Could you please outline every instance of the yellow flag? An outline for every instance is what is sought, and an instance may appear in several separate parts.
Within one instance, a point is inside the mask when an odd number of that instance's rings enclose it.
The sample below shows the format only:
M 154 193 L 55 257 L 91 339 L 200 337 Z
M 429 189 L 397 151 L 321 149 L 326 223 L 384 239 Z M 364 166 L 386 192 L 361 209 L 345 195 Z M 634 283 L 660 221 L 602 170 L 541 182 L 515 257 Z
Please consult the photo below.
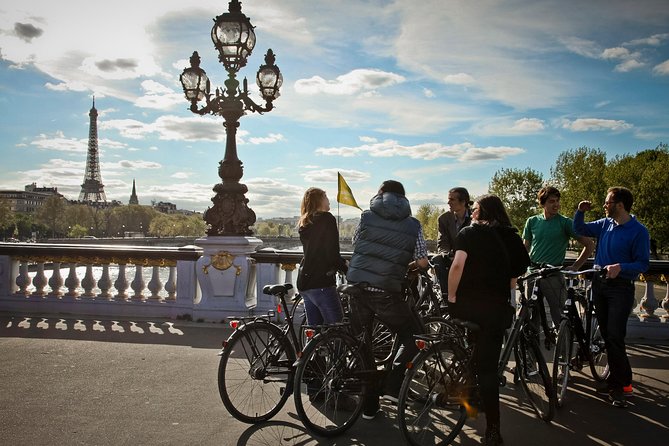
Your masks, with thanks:
M 340 203 L 352 206 L 362 210 L 358 205 L 354 197 L 350 188 L 341 174 L 338 171 L 338 188 L 337 201 Z

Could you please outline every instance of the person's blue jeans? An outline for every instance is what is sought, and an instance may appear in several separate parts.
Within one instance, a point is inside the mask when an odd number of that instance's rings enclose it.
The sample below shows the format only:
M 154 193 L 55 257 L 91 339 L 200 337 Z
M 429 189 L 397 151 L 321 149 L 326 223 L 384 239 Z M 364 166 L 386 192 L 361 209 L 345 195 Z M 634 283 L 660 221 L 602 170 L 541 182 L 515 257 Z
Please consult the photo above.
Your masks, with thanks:
M 595 306 L 595 312 L 597 316 L 601 332 L 605 342 L 610 370 L 610 374 L 607 381 L 610 389 L 621 388 L 632 383 L 632 370 L 626 352 L 625 338 L 628 318 L 634 306 L 634 285 L 630 280 L 625 283 L 611 281 L 593 281 L 593 295 Z
M 307 323 L 310 325 L 320 325 L 341 322 L 343 318 L 343 311 L 339 295 L 335 287 L 318 288 L 300 291 L 300 295 L 303 297 L 305 309 L 307 317 Z

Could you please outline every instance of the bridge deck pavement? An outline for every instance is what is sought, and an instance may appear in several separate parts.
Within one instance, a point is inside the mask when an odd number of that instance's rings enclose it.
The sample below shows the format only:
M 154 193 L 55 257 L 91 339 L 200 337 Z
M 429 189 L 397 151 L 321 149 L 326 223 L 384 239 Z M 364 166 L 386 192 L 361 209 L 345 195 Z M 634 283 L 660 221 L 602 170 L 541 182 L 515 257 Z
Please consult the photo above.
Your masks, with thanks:
M 218 346 L 230 331 L 222 325 L 146 320 L 105 320 L 52 317 L 26 317 L 0 313 L 0 436 L 2 444 L 21 445 L 51 444 L 84 445 L 390 445 L 403 444 L 392 406 L 384 406 L 384 413 L 370 421 L 360 419 L 347 433 L 334 439 L 315 438 L 307 433 L 297 417 L 291 400 L 273 421 L 258 425 L 243 424 L 228 414 L 219 399 L 216 380 Z M 669 345 L 631 341 L 629 351 L 634 373 L 635 392 L 628 409 L 614 408 L 591 390 L 592 379 L 588 375 L 575 374 L 567 406 L 559 410 L 553 422 L 549 424 L 537 420 L 524 402 L 523 395 L 511 385 L 502 390 L 502 430 L 506 445 L 669 445 Z M 454 444 L 478 445 L 486 423 L 483 416 L 467 421 L 465 429 Z

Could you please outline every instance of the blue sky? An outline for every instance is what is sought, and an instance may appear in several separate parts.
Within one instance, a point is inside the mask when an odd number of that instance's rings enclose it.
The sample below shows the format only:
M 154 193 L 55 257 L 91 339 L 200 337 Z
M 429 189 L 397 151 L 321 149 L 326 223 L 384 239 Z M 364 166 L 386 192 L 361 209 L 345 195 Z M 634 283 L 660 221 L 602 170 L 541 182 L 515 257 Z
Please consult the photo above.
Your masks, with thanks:
M 273 112 L 242 117 L 237 143 L 251 207 L 261 217 L 298 215 L 301 195 L 309 185 L 324 188 L 335 205 L 337 170 L 343 174 L 363 207 L 385 178 L 402 180 L 415 210 L 422 202 L 445 206 L 446 190 L 463 185 L 475 195 L 484 193 L 494 172 L 501 168 L 534 168 L 546 177 L 560 152 L 584 146 L 603 149 L 610 156 L 652 148 L 669 140 L 669 3 L 665 0 L 549 0 L 396 0 L 245 0 L 241 7 L 256 28 L 257 44 L 239 78 L 247 77 L 255 92 L 255 74 L 268 47 L 274 50 L 285 81 Z M 192 115 L 177 78 L 196 49 L 213 86 L 222 86 L 226 76 L 210 38 L 212 18 L 227 11 L 227 1 L 117 0 L 113 2 L 24 0 L 0 6 L 0 189 L 21 189 L 32 182 L 55 187 L 68 198 L 77 199 L 83 179 L 92 94 L 97 98 L 101 175 L 108 198 L 128 202 L 134 177 L 141 205 L 153 200 L 174 202 L 183 209 L 204 210 L 209 204 L 226 141 L 221 117 Z M 342 217 L 357 216 L 356 208 L 341 206 Z

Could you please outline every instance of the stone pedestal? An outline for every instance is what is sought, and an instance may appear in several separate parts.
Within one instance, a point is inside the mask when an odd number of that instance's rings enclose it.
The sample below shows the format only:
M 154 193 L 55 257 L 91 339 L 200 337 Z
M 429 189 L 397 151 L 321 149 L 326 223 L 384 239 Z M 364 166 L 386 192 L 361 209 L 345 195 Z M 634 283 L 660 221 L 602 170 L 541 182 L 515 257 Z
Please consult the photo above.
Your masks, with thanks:
M 250 306 L 255 305 L 256 285 L 255 264 L 249 254 L 255 252 L 256 248 L 262 244 L 261 240 L 254 237 L 230 236 L 208 236 L 196 240 L 195 244 L 203 248 L 203 254 L 196 264 L 196 273 L 201 289 L 201 297 L 195 302 L 193 318 L 217 319 L 232 316 L 242 316 L 247 314 Z

